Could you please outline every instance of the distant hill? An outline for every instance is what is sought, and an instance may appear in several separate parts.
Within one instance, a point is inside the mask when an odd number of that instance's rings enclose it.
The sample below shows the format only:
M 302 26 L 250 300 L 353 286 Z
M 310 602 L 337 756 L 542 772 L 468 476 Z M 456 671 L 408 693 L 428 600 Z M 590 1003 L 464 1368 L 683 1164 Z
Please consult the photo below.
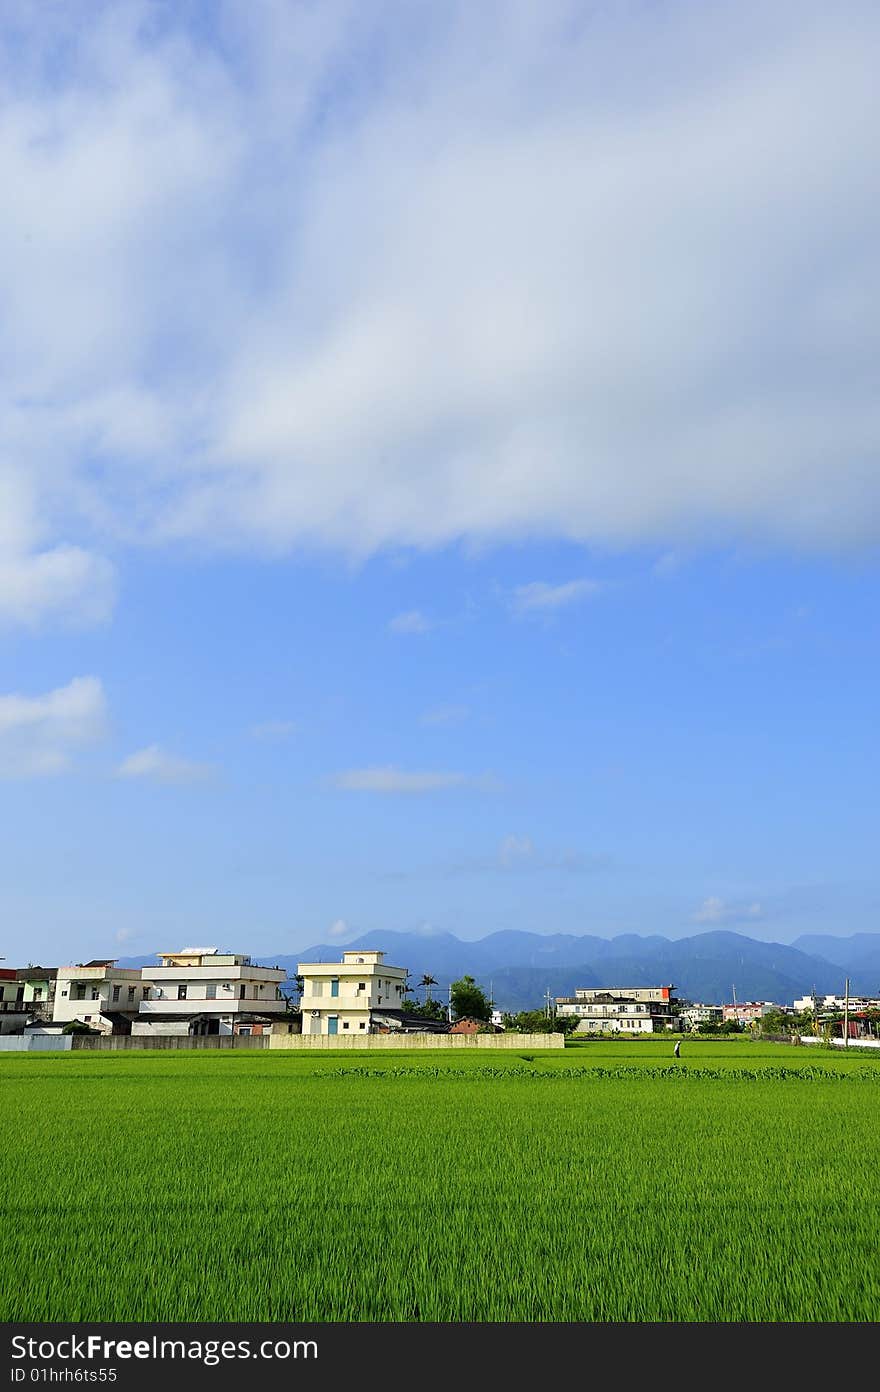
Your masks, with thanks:
M 872 995 L 880 993 L 880 933 L 860 933 L 847 937 L 836 937 L 829 935 L 807 934 L 796 939 L 792 946 L 808 954 L 822 957 L 839 968 L 839 975 L 859 975 L 860 979 L 871 978 L 871 983 L 858 993 Z M 836 989 L 842 991 L 844 982 L 840 980 Z
M 448 933 L 426 935 L 379 931 L 368 933 L 353 946 L 385 950 L 389 963 L 410 968 L 413 986 L 425 972 L 437 978 L 436 996 L 463 974 L 473 975 L 501 1008 L 512 1011 L 539 1007 L 548 989 L 553 996 L 571 993 L 578 986 L 674 985 L 680 997 L 712 1003 L 731 1001 L 734 987 L 739 1000 L 763 999 L 786 1003 L 812 991 L 839 992 L 848 973 L 853 994 L 874 994 L 880 990 L 880 935 L 859 934 L 847 939 L 806 934 L 791 945 L 762 942 L 734 932 L 712 931 L 677 940 L 631 934 L 608 938 L 562 934 L 545 935 L 507 930 L 467 943 Z M 260 957 L 262 964 L 282 966 L 293 976 L 300 961 L 339 961 L 345 946 L 324 943 L 303 948 L 300 952 Z M 154 966 L 155 955 L 122 959 L 120 966 Z

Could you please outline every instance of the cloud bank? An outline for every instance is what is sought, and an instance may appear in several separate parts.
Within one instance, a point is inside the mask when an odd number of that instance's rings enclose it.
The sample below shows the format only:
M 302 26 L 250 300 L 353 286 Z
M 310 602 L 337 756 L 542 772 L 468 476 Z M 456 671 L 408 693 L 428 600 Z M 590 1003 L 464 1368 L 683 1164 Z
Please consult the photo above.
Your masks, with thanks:
M 112 604 L 111 552 L 133 544 L 336 549 L 357 557 L 387 547 L 550 538 L 611 545 L 754 541 L 790 548 L 867 548 L 880 542 L 876 359 L 880 334 L 880 170 L 874 149 L 878 7 L 860 2 L 583 7 L 574 0 L 421 7 L 328 0 L 322 6 L 221 4 L 212 32 L 188 8 L 74 3 L 62 8 L 9 3 L 0 18 L 0 178 L 10 197 L 1 229 L 0 620 L 100 620 Z

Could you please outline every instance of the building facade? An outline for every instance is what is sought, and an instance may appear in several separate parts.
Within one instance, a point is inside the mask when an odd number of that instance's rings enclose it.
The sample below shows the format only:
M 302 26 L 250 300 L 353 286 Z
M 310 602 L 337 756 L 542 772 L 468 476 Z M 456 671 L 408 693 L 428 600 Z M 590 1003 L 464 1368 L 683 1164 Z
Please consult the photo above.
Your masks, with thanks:
M 670 986 L 620 988 L 610 987 L 576 989 L 574 996 L 556 998 L 556 1015 L 577 1016 L 576 1033 L 620 1033 L 643 1034 L 662 1032 L 676 1028 L 679 1004 L 673 994 L 675 986 Z
M 115 959 L 96 959 L 87 963 L 58 968 L 52 1010 L 52 1023 L 62 1025 L 77 1020 L 104 1034 L 130 1032 L 132 1021 L 137 1017 L 140 1006 L 151 989 L 140 968 L 118 968 Z
M 722 1008 L 722 1017 L 724 1021 L 735 1021 L 744 1026 L 748 1026 L 764 1016 L 773 1012 L 786 1009 L 786 1007 L 776 1005 L 770 1002 L 753 1001 L 749 1002 L 739 1002 L 734 1005 L 725 1004 Z
M 176 952 L 159 953 L 159 966 L 143 970 L 149 977 L 149 989 L 143 994 L 132 1029 L 133 1035 L 259 1034 L 270 1031 L 272 1022 L 287 1013 L 287 1001 L 280 988 L 286 977 L 284 968 L 255 966 L 247 955 L 221 953 L 214 947 L 192 947 Z
M 682 1028 L 694 1031 L 702 1024 L 720 1024 L 723 1020 L 723 1009 L 721 1005 L 693 1002 L 681 1010 L 680 1017 Z
M 373 950 L 351 950 L 343 952 L 341 961 L 334 963 L 299 963 L 297 970 L 302 981 L 301 1006 L 303 1034 L 366 1034 L 382 1028 L 396 1029 L 403 1021 L 407 969 L 386 964 L 384 952 Z

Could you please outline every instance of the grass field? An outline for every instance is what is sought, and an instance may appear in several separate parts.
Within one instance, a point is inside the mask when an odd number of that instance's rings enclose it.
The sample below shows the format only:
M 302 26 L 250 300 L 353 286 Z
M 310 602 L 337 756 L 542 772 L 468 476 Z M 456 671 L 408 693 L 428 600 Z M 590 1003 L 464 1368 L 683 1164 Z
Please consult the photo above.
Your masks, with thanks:
M 880 1308 L 880 1060 L 870 1055 L 754 1044 L 687 1041 L 677 1065 L 668 1042 L 589 1043 L 555 1052 L 491 1053 L 139 1053 L 0 1056 L 4 1138 L 0 1162 L 0 1318 L 5 1321 L 416 1321 L 878 1321 Z

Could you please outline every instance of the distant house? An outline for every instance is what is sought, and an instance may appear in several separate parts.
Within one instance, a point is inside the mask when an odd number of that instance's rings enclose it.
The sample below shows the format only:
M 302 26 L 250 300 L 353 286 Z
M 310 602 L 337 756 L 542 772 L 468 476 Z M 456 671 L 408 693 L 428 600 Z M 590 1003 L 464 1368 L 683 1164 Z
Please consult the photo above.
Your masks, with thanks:
M 23 1001 L 24 987 L 18 980 L 15 969 L 0 969 L 0 1034 L 20 1033 L 28 1018 L 27 1011 Z
M 651 987 L 616 987 L 578 988 L 573 997 L 556 997 L 556 1015 L 577 1017 L 576 1033 L 624 1033 L 645 1034 L 674 1029 L 678 1018 L 678 1001 L 673 995 L 674 985 Z
M 160 966 L 143 969 L 150 979 L 150 987 L 143 995 L 132 1030 L 132 1035 L 257 1035 L 271 1032 L 273 1022 L 287 1014 L 287 1002 L 280 989 L 287 976 L 284 968 L 255 966 L 248 955 L 218 952 L 217 947 L 189 947 L 179 951 L 159 953 Z
M 345 950 L 339 963 L 298 963 L 297 972 L 303 982 L 300 1002 L 303 1034 L 355 1035 L 402 1029 L 405 1015 L 404 999 L 408 972 L 405 968 L 387 965 L 382 950 Z
M 103 1034 L 123 1034 L 131 1032 L 131 1026 L 150 987 L 139 968 L 118 968 L 115 959 L 95 959 L 90 962 L 57 968 L 52 1018 L 54 1024 L 65 1024 L 78 1020 Z
M 481 1032 L 501 1032 L 501 1027 L 486 1021 L 469 1017 L 463 1017 L 452 1024 L 448 1031 L 451 1034 L 458 1034 L 473 1035 Z
M 720 1024 L 723 1020 L 723 1009 L 721 1005 L 694 1002 L 682 1009 L 680 1016 L 682 1027 L 695 1032 L 701 1024 Z
M 767 1001 L 751 1001 L 728 1005 L 726 1003 L 722 1008 L 722 1017 L 724 1021 L 735 1021 L 744 1026 L 748 1026 L 768 1014 L 783 1010 L 786 1008 Z

